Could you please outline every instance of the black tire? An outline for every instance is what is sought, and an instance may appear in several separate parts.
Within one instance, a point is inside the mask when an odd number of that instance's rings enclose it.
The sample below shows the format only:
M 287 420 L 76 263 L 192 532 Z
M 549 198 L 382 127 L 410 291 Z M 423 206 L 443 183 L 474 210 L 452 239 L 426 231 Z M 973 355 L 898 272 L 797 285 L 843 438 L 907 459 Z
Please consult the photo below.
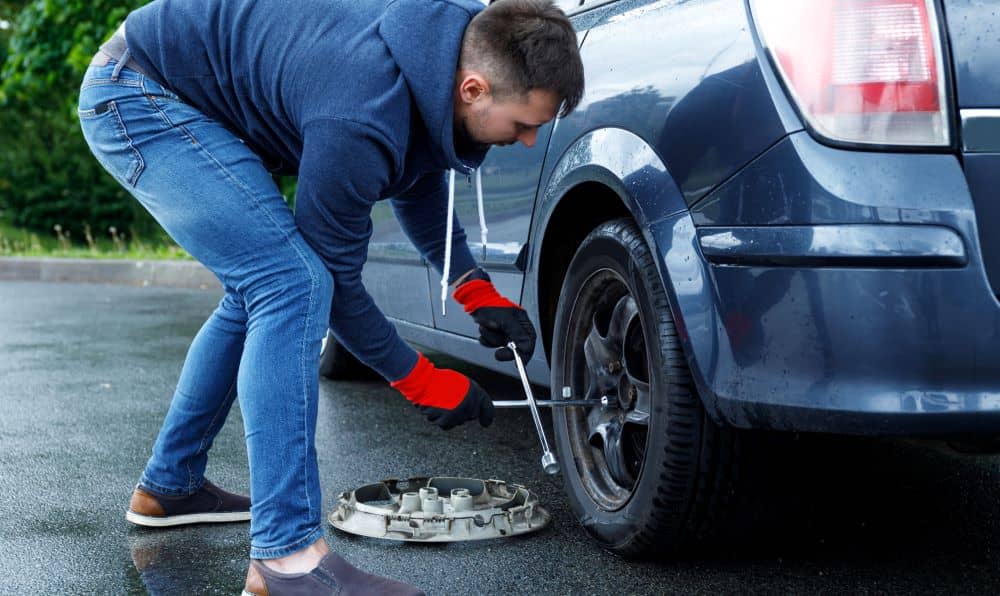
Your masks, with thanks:
M 627 218 L 603 223 L 582 242 L 568 269 L 558 304 L 553 337 L 552 393 L 558 399 L 568 386 L 574 399 L 608 396 L 609 408 L 554 408 L 555 437 L 565 488 L 576 515 L 589 534 L 608 550 L 626 557 L 670 554 L 714 534 L 733 493 L 738 443 L 735 431 L 716 425 L 707 415 L 696 392 L 653 257 L 638 228 Z M 621 343 L 617 361 L 612 347 Z
M 378 380 L 382 378 L 378 373 L 360 361 L 337 340 L 332 331 L 328 330 L 326 338 L 321 349 L 319 372 L 320 376 L 333 380 Z

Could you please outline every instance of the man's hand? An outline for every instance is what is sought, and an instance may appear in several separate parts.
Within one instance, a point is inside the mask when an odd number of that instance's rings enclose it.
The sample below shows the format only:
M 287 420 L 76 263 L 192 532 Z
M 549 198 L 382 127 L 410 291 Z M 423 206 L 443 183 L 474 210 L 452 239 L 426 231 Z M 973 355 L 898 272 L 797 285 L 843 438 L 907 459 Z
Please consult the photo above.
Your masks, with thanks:
M 418 353 L 418 361 L 412 371 L 405 377 L 390 384 L 398 390 L 411 402 L 415 405 L 428 420 L 446 431 L 467 421 L 478 419 L 481 426 L 486 427 L 493 423 L 494 415 L 494 407 L 487 393 L 476 383 L 464 375 L 453 370 L 436 368 L 426 357 Z
M 468 378 L 469 388 L 461 402 L 454 409 L 446 409 L 432 406 L 422 405 L 417 406 L 421 413 L 431 422 L 446 430 L 450 429 L 467 421 L 478 419 L 481 426 L 486 427 L 492 424 L 495 411 L 491 400 L 487 393 L 474 381 Z
M 529 360 L 534 350 L 536 339 L 536 332 L 525 310 L 499 294 L 484 271 L 477 269 L 454 291 L 454 297 L 472 317 L 479 326 L 480 337 L 479 341 L 483 346 L 497 348 L 495 358 L 500 361 L 512 361 L 514 356 L 507 344 L 512 340 L 525 361 Z

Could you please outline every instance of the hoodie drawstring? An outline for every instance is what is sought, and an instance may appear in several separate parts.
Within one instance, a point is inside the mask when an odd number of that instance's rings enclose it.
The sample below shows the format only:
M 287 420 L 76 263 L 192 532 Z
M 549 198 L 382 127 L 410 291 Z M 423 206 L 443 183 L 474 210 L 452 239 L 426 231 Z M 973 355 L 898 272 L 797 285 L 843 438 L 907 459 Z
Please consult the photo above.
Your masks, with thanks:
M 448 280 L 450 273 L 450 264 L 452 248 L 452 242 L 454 215 L 455 187 L 455 170 L 451 169 L 449 173 L 448 206 L 447 213 L 445 254 L 441 283 L 442 316 L 446 316 L 446 307 L 448 292 Z M 488 234 L 485 216 L 480 170 L 476 168 L 476 185 L 477 203 L 484 258 L 487 244 Z
M 485 261 L 486 254 L 488 231 L 486 223 L 481 180 L 481 171 L 478 167 L 476 170 L 476 187 L 478 211 L 482 246 L 482 257 Z
M 446 228 L 446 238 L 444 264 L 441 282 L 441 290 L 442 316 L 446 316 L 446 305 L 448 286 L 448 280 L 450 272 L 450 264 L 452 245 L 453 224 L 454 214 L 455 176 L 455 172 L 452 168 L 449 172 L 448 205 L 446 216 L 447 217 Z

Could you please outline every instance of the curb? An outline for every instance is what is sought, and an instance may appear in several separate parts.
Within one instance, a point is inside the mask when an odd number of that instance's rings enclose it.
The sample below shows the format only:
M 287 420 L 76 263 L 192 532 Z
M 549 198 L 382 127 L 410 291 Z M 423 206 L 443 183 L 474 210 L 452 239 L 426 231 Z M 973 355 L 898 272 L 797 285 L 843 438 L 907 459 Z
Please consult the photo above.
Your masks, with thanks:
M 30 281 L 96 283 L 124 285 L 206 289 L 221 289 L 221 284 L 213 274 L 198 262 L 162 260 L 153 261 L 114 259 L 35 258 L 28 257 L 0 257 L 0 281 Z

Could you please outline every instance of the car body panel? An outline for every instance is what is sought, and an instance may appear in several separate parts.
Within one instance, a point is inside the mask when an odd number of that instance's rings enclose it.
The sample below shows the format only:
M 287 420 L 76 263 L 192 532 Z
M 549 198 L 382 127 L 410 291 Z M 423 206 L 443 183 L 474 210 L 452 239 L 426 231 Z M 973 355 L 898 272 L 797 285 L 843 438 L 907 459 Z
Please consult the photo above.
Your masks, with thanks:
M 873 267 L 962 267 L 968 262 L 964 242 L 957 232 L 944 226 L 924 225 L 870 225 L 834 224 L 829 225 L 703 227 L 697 230 L 704 258 L 714 265 L 760 266 Z
M 607 5 L 586 14 L 587 37 L 581 48 L 587 76 L 586 96 L 571 117 L 559 122 L 547 154 L 560 156 L 577 137 L 597 128 L 623 128 L 639 136 L 659 154 L 690 205 L 784 135 L 801 127 L 797 120 L 776 107 L 757 58 L 757 50 L 748 25 L 744 4 L 727 0 L 708 0 L 697 2 L 662 0 L 651 2 L 627 1 Z M 552 172 L 542 171 L 543 189 Z M 739 125 L 750 120 L 755 126 Z
M 1000 4 L 987 0 L 943 0 L 944 10 L 947 20 L 947 27 L 959 108 L 991 108 L 1000 107 L 1000 33 Z
M 372 215 L 373 231 L 368 250 L 368 260 L 362 272 L 362 280 L 367 290 L 384 313 L 389 317 L 414 321 L 420 324 L 432 326 L 434 321 L 430 301 L 430 287 L 428 282 L 427 267 L 420 254 L 403 232 L 395 218 L 388 201 L 380 201 L 374 206 Z
M 529 164 L 510 151 L 511 180 L 490 180 L 507 175 L 500 150 L 495 168 L 484 168 L 483 184 L 519 207 L 498 219 L 518 236 L 518 250 L 525 250 L 522 302 L 536 326 L 543 325 L 542 308 L 547 237 L 593 207 L 583 189 L 603 188 L 599 200 L 620 202 L 620 213 L 634 218 L 655 256 L 694 381 L 707 412 L 720 423 L 747 428 L 876 434 L 994 433 L 1000 431 L 1000 305 L 987 275 L 992 245 L 979 235 L 1000 217 L 995 189 L 1000 187 L 999 148 L 993 148 L 988 130 L 973 150 L 940 149 L 936 152 L 834 147 L 804 130 L 754 31 L 745 1 L 628 0 L 584 2 L 573 18 L 583 40 L 581 51 L 587 70 L 587 92 L 576 112 L 552 125 L 543 158 Z M 436 328 L 402 316 L 399 331 L 412 341 L 508 374 L 514 367 L 493 361 L 491 351 L 479 349 L 468 327 Z M 983 73 L 950 27 L 956 62 L 957 105 L 982 107 L 974 89 L 992 82 L 997 72 Z M 504 293 L 517 294 L 521 272 L 511 267 L 512 249 L 484 259 Z M 529 378 L 541 385 L 549 384 L 547 353 L 539 348 L 528 365 Z M 943 0 L 950 19 L 961 12 L 983 15 L 981 3 Z M 474 215 L 463 213 L 472 241 L 477 237 Z M 1000 50 L 989 44 L 989 61 L 1000 60 Z
M 926 432 L 969 428 L 959 416 L 946 420 L 892 418 L 888 415 L 927 412 L 967 414 L 1000 408 L 1000 353 L 991 348 L 1000 334 L 1000 309 L 983 273 L 974 208 L 962 168 L 955 156 L 845 151 L 820 145 L 804 132 L 787 137 L 692 211 L 692 225 L 700 227 L 699 250 L 706 239 L 727 229 L 753 242 L 730 242 L 729 253 L 721 263 L 707 258 L 713 308 L 711 321 L 704 323 L 704 305 L 697 305 L 698 325 L 686 320 L 695 365 L 707 385 L 702 391 L 721 418 L 738 426 L 852 432 Z M 846 260 L 830 259 L 830 247 L 816 238 L 834 238 Z M 771 247 L 759 245 L 766 238 L 785 241 Z M 780 262 L 759 257 L 779 252 Z M 659 239 L 676 232 L 658 229 Z M 803 232 L 815 235 L 803 242 Z
M 989 153 L 967 152 L 963 156 L 963 164 L 967 180 L 975 206 L 975 213 L 979 229 L 989 231 L 981 235 L 981 246 L 984 265 L 994 293 L 1000 294 L 1000 235 L 994 232 L 1000 224 L 1000 153 Z
M 848 151 L 830 147 L 813 140 L 806 132 L 789 135 L 691 210 L 697 226 L 778 225 L 861 223 L 932 223 L 941 225 L 974 224 L 974 209 L 960 161 L 954 155 Z
M 957 104 L 960 109 L 963 161 L 974 200 L 980 229 L 991 230 L 1000 224 L 1000 174 L 1000 93 L 1000 4 L 981 0 L 943 0 L 953 69 Z M 983 234 L 982 239 L 982 255 L 994 292 L 1000 292 L 1000 234 Z

